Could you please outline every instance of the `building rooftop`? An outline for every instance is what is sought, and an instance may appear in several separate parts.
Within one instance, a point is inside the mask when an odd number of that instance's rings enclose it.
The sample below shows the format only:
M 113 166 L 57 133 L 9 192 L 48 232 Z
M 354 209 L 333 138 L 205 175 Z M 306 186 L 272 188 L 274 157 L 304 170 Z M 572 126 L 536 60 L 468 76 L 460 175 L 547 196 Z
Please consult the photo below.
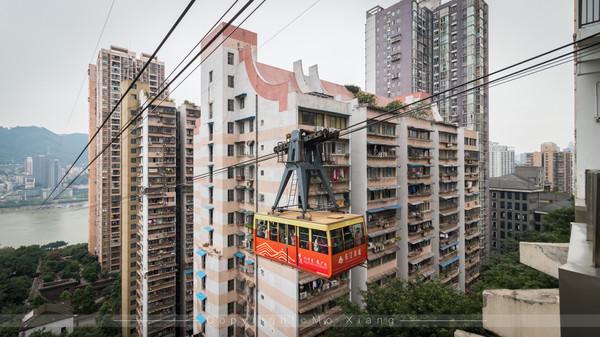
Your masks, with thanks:
M 526 179 L 515 174 L 510 174 L 505 176 L 499 177 L 490 178 L 489 183 L 489 189 L 506 189 L 513 190 L 534 191 L 543 190 L 543 187 Z
M 69 317 L 73 317 L 72 311 L 72 307 L 67 304 L 58 303 L 60 304 L 44 304 L 39 307 L 34 309 L 24 316 L 22 323 L 21 330 L 26 330 L 37 327 L 42 326 L 54 322 L 62 320 Z

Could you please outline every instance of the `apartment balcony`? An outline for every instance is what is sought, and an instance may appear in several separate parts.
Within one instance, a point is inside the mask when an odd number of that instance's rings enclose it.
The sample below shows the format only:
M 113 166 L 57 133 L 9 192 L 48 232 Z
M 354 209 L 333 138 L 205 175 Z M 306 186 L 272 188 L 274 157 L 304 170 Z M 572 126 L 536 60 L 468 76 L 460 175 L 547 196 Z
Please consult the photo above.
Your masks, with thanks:
M 407 139 L 407 143 L 409 146 L 418 147 L 430 147 L 432 142 L 430 138 L 418 138 L 408 137 Z
M 479 240 L 473 240 L 476 242 L 469 244 L 467 244 L 465 248 L 465 253 L 469 255 L 479 251 L 480 247 L 480 245 Z
M 300 292 L 299 295 L 300 300 L 298 306 L 298 310 L 301 315 L 321 305 L 338 298 L 341 296 L 346 296 L 349 292 L 349 282 L 341 280 L 332 280 L 323 285 L 322 288 L 317 290 Z
M 431 221 L 432 219 L 432 215 L 431 210 L 417 210 L 413 211 L 409 209 L 408 216 L 408 223 L 411 224 L 416 224 L 427 221 Z
M 381 220 L 369 221 L 367 226 L 367 230 L 368 236 L 372 238 L 399 230 L 397 223 L 398 219 L 393 219 L 386 221 L 386 218 Z
M 439 195 L 440 197 L 451 198 L 458 197 L 458 189 L 457 188 L 453 188 L 449 189 L 439 190 Z
M 408 237 L 409 241 L 412 241 L 420 238 L 427 237 L 431 236 L 433 229 L 432 227 L 422 228 L 423 227 L 417 225 L 418 229 L 414 231 L 410 231 L 410 229 L 409 228 Z
M 465 268 L 467 269 L 472 268 L 480 263 L 480 255 L 478 254 L 473 256 L 465 259 Z
M 477 172 L 465 172 L 464 176 L 466 181 L 477 181 L 479 178 L 479 173 Z
M 470 201 L 466 201 L 465 204 L 465 210 L 471 210 L 477 208 L 481 207 L 480 206 L 479 200 L 472 200 Z
M 446 220 L 443 223 L 441 219 L 439 224 L 441 233 L 442 232 L 450 232 L 454 230 L 458 229 L 458 219 L 454 220 Z
M 476 226 L 465 230 L 465 240 L 470 240 L 481 235 L 481 233 L 478 227 Z
M 460 273 L 460 270 L 457 264 L 456 266 L 452 267 L 447 270 L 443 271 L 440 271 L 439 276 L 440 281 L 443 283 L 447 283 L 452 280 L 458 277 Z
M 327 330 L 332 325 L 342 320 L 342 310 L 340 306 L 336 306 L 323 313 L 318 314 L 319 321 L 322 322 L 326 321 L 329 324 L 324 324 L 316 323 L 316 320 L 310 319 L 306 319 L 301 321 L 298 328 L 299 336 L 308 337 L 313 337 L 321 334 Z
M 430 263 L 419 266 L 412 269 L 412 271 L 409 267 L 409 281 L 415 281 L 418 279 L 424 278 L 428 278 L 435 274 L 435 270 L 433 264 L 433 262 L 430 262 Z
M 368 249 L 367 254 L 368 256 L 368 260 L 374 260 L 381 257 L 389 254 L 399 249 L 396 237 L 391 239 L 382 241 L 374 242 L 368 242 Z
M 467 285 L 469 285 L 479 278 L 480 274 L 479 269 L 479 267 L 475 267 L 473 271 L 467 272 L 465 280 Z

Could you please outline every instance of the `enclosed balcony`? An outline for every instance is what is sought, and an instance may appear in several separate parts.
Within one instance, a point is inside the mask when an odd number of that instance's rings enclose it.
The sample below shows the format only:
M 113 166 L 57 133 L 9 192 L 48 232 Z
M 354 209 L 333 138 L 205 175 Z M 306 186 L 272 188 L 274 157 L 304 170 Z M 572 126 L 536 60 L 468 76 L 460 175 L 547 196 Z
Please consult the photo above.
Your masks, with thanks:
M 397 152 L 397 146 L 393 145 L 388 145 L 371 143 L 367 143 L 367 157 L 370 159 L 396 159 L 397 155 L 396 150 Z

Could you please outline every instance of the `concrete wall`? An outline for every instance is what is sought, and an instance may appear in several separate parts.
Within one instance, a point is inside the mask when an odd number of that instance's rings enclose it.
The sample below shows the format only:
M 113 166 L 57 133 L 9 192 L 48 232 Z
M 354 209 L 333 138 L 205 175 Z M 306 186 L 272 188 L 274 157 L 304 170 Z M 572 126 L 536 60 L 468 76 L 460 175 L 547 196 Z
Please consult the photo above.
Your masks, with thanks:
M 567 258 L 569 243 L 540 243 L 520 242 L 519 249 L 520 262 L 524 264 L 558 279 L 558 271 L 559 267 L 567 262 Z
M 483 295 L 483 327 L 503 337 L 560 337 L 559 303 L 559 294 L 558 289 L 509 290 L 504 288 L 495 290 L 484 290 Z

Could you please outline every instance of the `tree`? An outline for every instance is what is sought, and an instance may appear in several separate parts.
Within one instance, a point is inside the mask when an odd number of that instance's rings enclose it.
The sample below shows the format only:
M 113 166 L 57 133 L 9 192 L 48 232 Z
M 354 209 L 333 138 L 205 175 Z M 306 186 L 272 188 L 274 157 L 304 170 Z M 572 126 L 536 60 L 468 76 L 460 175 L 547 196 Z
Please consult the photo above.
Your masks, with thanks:
M 400 102 L 401 101 L 395 100 L 389 103 L 385 106 L 385 110 L 390 111 L 394 111 L 400 109 L 405 105 Z
M 361 92 L 361 88 L 358 86 L 350 84 L 346 84 L 348 85 L 345 85 L 345 88 L 356 96 L 356 95 L 360 90 Z
M 103 330 L 101 328 L 95 327 L 81 327 L 83 328 L 78 328 L 74 329 L 72 333 L 67 336 L 70 337 L 106 337 L 110 336 L 111 337 L 115 337 L 120 335 L 120 333 L 116 335 L 109 335 L 105 334 Z
M 29 335 L 29 337 L 54 337 L 58 336 L 48 331 L 46 331 L 42 329 L 43 330 L 40 330 L 36 331 Z
M 99 270 L 99 266 L 97 262 L 93 261 L 95 262 L 85 265 L 82 272 L 81 273 L 82 276 L 87 282 L 92 283 L 96 281 L 98 277 Z
M 384 324 L 364 327 L 359 326 L 335 327 L 325 335 L 332 337 L 337 336 L 351 337 L 356 336 L 421 336 L 452 337 L 455 328 L 451 326 L 444 326 L 432 327 L 430 322 L 420 326 L 417 320 L 435 317 L 442 315 L 458 315 L 462 318 L 466 315 L 480 314 L 481 310 L 477 303 L 473 301 L 471 297 L 465 295 L 453 288 L 435 281 L 419 282 L 405 282 L 398 279 L 392 279 L 386 283 L 384 287 L 378 286 L 369 286 L 368 290 L 363 294 L 364 302 L 364 308 L 359 307 L 344 300 L 342 306 L 347 317 L 360 315 L 364 317 L 376 317 L 380 315 L 402 317 L 412 320 L 415 326 L 391 327 Z M 461 326 L 457 322 L 454 326 Z
M 40 295 L 36 295 L 31 302 L 33 306 L 37 308 L 38 307 L 48 302 L 48 300 L 44 297 Z
M 60 298 L 61 300 L 65 302 L 71 300 L 71 292 L 67 290 L 65 290 L 61 293 Z
M 77 289 L 72 293 L 71 298 L 71 303 L 75 314 L 90 314 L 95 312 L 96 308 L 95 300 L 95 295 L 94 290 L 89 286 L 85 286 L 87 287 Z
M 518 237 L 519 241 L 532 242 L 549 242 L 564 243 L 569 242 L 571 223 L 575 221 L 575 211 L 573 207 L 569 207 L 565 208 L 561 208 L 554 210 L 543 216 L 544 227 L 539 231 L 528 231 L 523 233 Z
M 375 95 L 362 91 L 360 91 L 356 93 L 355 96 L 358 100 L 359 103 L 364 104 L 371 105 L 375 104 L 376 100 Z

